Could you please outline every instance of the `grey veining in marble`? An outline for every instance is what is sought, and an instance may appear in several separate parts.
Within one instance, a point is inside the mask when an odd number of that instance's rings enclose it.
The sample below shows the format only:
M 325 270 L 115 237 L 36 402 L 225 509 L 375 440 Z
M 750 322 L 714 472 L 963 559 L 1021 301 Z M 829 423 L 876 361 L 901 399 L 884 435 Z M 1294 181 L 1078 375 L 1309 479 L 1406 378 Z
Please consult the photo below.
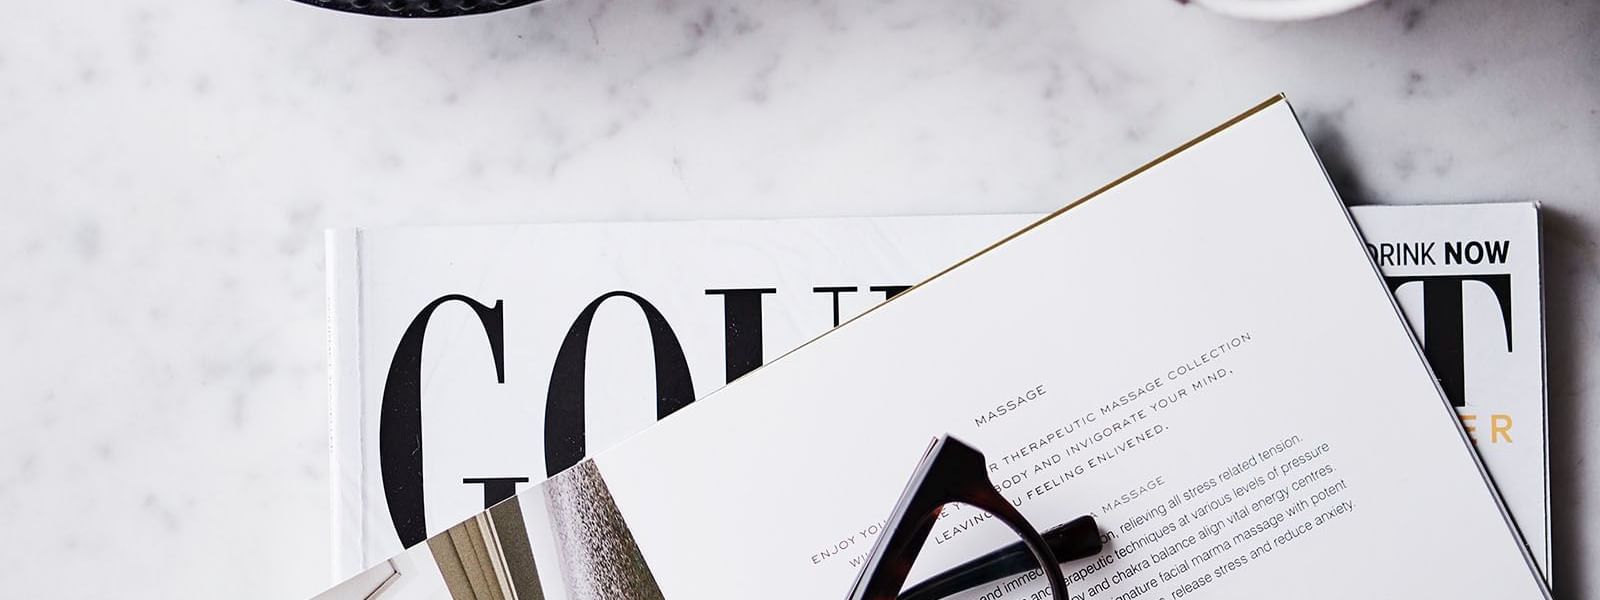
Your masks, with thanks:
M 1600 246 L 1600 2 L 1387 1 L 1321 21 L 1281 24 L 1238 22 L 1168 0 L 556 0 L 492 15 L 434 22 L 387 21 L 317 10 L 285 0 L 126 0 L 114 3 L 32 2 L 0 19 L 0 369 L 7 411 L 0 421 L 0 525 L 12 541 L 0 548 L 0 582 L 17 597 L 306 597 L 330 583 L 320 228 L 352 225 L 1050 210 L 1275 92 L 1287 91 L 1346 196 L 1359 202 L 1541 201 L 1545 207 L 1558 596 L 1600 598 L 1600 432 Z

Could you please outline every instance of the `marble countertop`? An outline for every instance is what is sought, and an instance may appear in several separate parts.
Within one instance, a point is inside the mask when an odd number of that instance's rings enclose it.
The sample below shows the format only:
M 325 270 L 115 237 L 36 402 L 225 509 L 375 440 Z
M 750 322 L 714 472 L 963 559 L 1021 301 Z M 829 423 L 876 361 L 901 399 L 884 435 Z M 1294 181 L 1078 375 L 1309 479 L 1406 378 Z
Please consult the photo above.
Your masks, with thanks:
M 1270 95 L 1287 91 L 1346 197 L 1360 203 L 1537 200 L 1545 205 L 1558 597 L 1599 597 L 1600 534 L 1600 368 L 1600 2 L 1386 1 L 1334 18 L 1286 25 L 1235 21 L 1168 0 L 810 0 L 558 0 L 492 15 L 437 22 L 394 22 L 318 10 L 284 0 L 126 0 L 114 3 L 36 2 L 0 21 L 0 359 L 8 411 L 0 424 L 0 526 L 13 541 L 0 548 L 0 577 L 10 594 L 28 597 L 306 597 L 330 583 L 321 228 L 354 225 L 1032 211 L 1050 210 Z

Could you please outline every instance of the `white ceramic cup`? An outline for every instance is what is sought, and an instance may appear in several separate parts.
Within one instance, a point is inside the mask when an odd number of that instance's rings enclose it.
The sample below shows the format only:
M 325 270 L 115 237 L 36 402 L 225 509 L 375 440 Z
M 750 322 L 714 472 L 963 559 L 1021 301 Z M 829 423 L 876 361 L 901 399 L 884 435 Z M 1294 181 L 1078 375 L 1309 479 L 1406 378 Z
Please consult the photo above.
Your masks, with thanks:
M 1195 3 L 1219 13 L 1238 18 L 1257 20 L 1280 21 L 1301 20 L 1327 16 L 1347 11 L 1372 2 L 1374 0 L 1194 0 Z

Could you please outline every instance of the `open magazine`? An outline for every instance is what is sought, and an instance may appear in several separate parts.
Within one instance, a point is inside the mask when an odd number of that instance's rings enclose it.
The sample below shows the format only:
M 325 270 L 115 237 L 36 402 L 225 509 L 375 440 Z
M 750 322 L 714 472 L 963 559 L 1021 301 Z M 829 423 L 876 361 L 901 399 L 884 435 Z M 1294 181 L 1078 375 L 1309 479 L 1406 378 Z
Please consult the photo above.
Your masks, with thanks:
M 953 432 L 990 452 L 992 480 L 1031 520 L 1047 524 L 1086 511 L 1100 518 L 1109 550 L 1088 564 L 1066 566 L 1077 597 L 1234 597 L 1266 594 L 1545 597 L 1543 584 L 1461 428 L 1281 97 L 1265 104 L 772 363 L 658 425 L 447 531 L 380 567 L 356 593 L 386 595 L 410 583 L 417 596 L 599 598 L 827 597 L 842 594 L 916 454 L 932 433 Z M 997 545 L 999 532 L 978 513 L 947 511 L 912 575 L 943 568 Z M 1023 579 L 970 597 L 1032 597 L 1040 585 Z

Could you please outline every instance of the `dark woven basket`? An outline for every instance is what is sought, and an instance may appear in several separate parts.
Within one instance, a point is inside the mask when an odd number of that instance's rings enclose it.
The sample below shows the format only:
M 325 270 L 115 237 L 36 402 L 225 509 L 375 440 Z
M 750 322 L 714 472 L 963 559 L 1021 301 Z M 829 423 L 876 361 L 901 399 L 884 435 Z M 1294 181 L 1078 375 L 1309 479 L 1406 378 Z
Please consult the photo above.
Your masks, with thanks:
M 531 4 L 539 0 L 297 0 L 302 3 L 329 9 L 375 16 L 403 18 L 440 18 L 485 13 Z

